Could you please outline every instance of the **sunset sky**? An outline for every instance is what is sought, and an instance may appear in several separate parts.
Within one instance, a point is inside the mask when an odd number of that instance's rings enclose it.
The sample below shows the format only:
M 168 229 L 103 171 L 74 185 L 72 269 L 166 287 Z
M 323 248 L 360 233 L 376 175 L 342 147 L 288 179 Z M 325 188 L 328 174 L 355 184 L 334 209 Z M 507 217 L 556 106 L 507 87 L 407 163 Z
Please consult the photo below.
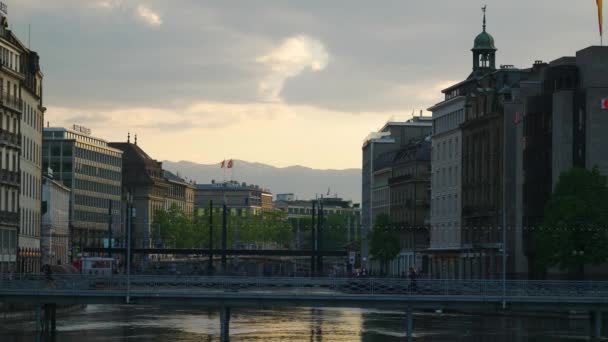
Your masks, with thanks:
M 300 165 L 323 169 L 360 168 L 362 140 L 368 133 L 381 127 L 387 119 L 404 120 L 440 100 L 442 88 L 467 76 L 471 69 L 471 50 L 474 37 L 481 31 L 481 6 L 488 3 L 488 30 L 496 39 L 498 63 L 527 67 L 537 60 L 551 60 L 599 42 L 595 0 L 494 0 L 376 1 L 354 0 L 243 0 L 237 1 L 225 0 L 3 0 L 8 6 L 10 25 L 24 43 L 28 45 L 28 24 L 31 24 L 31 49 L 39 52 L 45 78 L 44 101 L 47 108 L 46 119 L 53 126 L 83 125 L 92 129 L 94 135 L 113 141 L 126 141 L 127 131 L 138 135 L 139 144 L 153 157 L 160 160 L 186 160 L 203 163 L 216 163 L 227 157 L 279 166 Z

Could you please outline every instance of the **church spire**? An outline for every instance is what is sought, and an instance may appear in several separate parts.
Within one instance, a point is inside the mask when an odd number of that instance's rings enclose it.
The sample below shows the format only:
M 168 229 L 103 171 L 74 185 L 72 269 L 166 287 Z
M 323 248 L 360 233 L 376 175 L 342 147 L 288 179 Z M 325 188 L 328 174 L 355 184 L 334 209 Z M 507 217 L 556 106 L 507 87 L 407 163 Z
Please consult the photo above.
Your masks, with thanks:
M 486 16 L 487 6 L 486 4 L 483 8 L 482 6 L 483 16 L 483 32 L 486 32 Z

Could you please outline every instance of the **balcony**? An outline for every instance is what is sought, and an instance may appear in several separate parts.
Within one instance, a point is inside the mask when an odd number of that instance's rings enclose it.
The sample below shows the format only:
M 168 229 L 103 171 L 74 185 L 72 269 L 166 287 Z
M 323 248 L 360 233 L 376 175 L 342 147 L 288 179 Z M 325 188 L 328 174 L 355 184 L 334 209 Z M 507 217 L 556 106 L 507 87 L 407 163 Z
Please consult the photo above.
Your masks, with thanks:
M 14 172 L 6 170 L 0 170 L 0 183 L 2 183 L 15 186 L 19 186 L 20 184 L 20 173 L 18 172 Z
M 0 128 L 0 143 L 2 143 L 12 145 L 16 147 L 19 147 L 21 142 L 21 138 L 19 134 L 13 133 L 6 130 L 4 130 Z
M 0 93 L 0 103 L 5 107 L 18 112 L 21 113 L 22 111 L 23 105 L 23 101 L 19 98 L 13 95 L 11 95 L 3 91 L 1 92 Z

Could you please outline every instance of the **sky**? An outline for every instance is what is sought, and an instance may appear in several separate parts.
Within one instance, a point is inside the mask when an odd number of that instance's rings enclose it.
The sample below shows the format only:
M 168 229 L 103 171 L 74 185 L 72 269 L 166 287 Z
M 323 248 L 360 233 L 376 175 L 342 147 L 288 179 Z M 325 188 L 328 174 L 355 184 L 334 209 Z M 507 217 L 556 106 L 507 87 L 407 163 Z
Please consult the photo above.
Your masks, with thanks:
M 138 135 L 138 144 L 156 160 L 184 160 L 209 164 L 232 158 L 282 167 L 296 165 L 322 169 L 361 168 L 361 143 L 369 133 L 378 129 L 388 120 L 406 120 L 442 99 L 440 90 L 467 77 L 472 67 L 471 49 L 476 35 L 481 31 L 481 6 L 488 4 L 488 31 L 494 36 L 497 48 L 497 63 L 529 68 L 535 60 L 549 61 L 599 43 L 595 0 L 437 0 L 431 1 L 409 0 L 256 0 L 1 0 L 8 5 L 9 25 L 25 44 L 40 55 L 44 76 L 44 104 L 47 108 L 45 119 L 51 127 L 78 124 L 91 128 L 94 135 L 110 141 L 126 141 L 128 132 Z

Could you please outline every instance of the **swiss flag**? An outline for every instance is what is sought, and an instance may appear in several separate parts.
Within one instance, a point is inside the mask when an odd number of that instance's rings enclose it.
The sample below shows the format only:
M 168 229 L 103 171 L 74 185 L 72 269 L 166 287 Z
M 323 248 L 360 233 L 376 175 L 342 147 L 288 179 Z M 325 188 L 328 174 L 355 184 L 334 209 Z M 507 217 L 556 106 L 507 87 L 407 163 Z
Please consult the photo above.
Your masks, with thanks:
M 227 168 L 232 168 L 234 163 L 233 164 L 233 160 L 232 159 L 228 161 Z
M 601 100 L 601 109 L 608 109 L 608 98 L 605 98 Z

